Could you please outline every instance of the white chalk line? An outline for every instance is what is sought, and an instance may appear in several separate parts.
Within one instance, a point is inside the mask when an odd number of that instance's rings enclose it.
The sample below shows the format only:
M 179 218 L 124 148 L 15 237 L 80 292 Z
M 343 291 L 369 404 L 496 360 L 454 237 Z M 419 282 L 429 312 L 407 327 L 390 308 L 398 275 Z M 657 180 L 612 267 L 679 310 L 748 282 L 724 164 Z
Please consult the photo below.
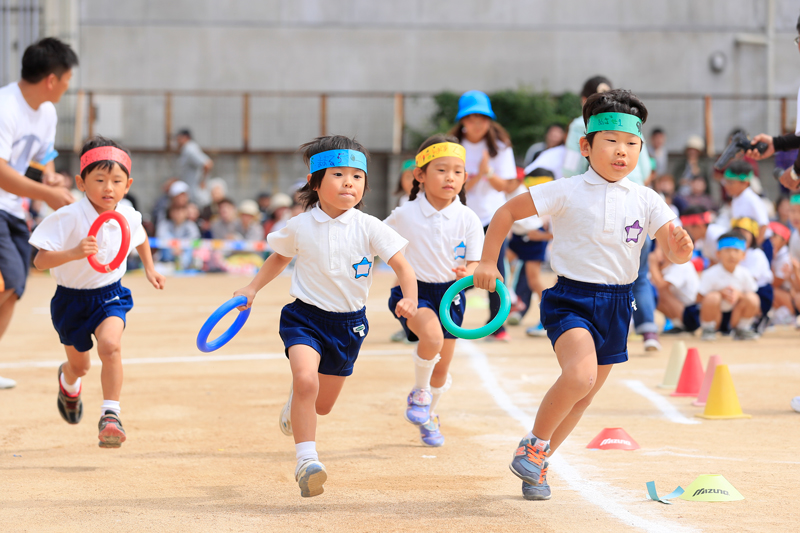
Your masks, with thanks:
M 572 489 L 579 493 L 583 498 L 624 523 L 648 532 L 659 533 L 687 532 L 696 530 L 665 520 L 655 522 L 633 514 L 608 495 L 617 491 L 615 488 L 603 482 L 584 479 L 575 467 L 568 462 L 563 451 L 560 451 L 555 460 L 553 467 Z M 520 423 L 524 431 L 529 431 L 533 424 L 533 418 L 515 404 L 508 395 L 500 386 L 486 355 L 472 342 L 458 340 L 458 348 L 469 356 L 475 369 L 481 380 L 484 387 L 501 409 Z
M 201 363 L 272 360 L 286 358 L 285 353 L 275 353 L 240 354 L 232 355 L 200 355 L 153 358 L 123 358 L 123 365 L 169 364 L 188 363 Z M 21 361 L 0 363 L 0 369 L 41 368 L 56 368 L 63 363 L 64 359 L 54 361 Z M 364 356 L 397 355 L 411 355 L 411 348 L 392 350 L 362 350 L 359 355 Z M 92 365 L 101 365 L 100 359 L 92 359 Z
M 657 407 L 667 419 L 674 423 L 683 424 L 688 424 L 692 425 L 702 423 L 696 419 L 688 418 L 678 411 L 666 398 L 650 389 L 642 382 L 638 380 L 623 380 L 623 383 L 633 391 L 647 399 Z

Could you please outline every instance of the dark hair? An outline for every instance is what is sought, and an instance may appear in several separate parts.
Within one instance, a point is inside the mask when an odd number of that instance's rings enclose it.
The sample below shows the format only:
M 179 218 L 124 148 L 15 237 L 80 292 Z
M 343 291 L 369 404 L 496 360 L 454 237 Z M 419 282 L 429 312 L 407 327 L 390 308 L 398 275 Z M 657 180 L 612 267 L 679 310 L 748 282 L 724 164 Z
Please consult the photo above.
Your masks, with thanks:
M 749 174 L 753 172 L 753 168 L 747 162 L 742 159 L 731 161 L 726 170 L 730 170 L 733 174 Z
M 642 101 L 635 95 L 631 91 L 622 89 L 616 89 L 601 93 L 597 93 L 589 97 L 583 107 L 583 117 L 585 125 L 588 125 L 589 118 L 594 115 L 607 112 L 614 112 L 634 115 L 640 119 L 642 123 L 646 122 L 648 112 Z M 586 135 L 586 139 L 591 147 L 593 140 L 597 132 L 593 132 Z
M 723 239 L 728 238 L 732 238 L 742 240 L 746 242 L 745 236 L 743 232 L 737 228 L 735 228 L 723 234 L 718 237 L 717 242 Z
M 800 33 L 800 17 L 798 17 L 798 20 L 796 25 L 796 29 L 799 35 Z
M 555 176 L 553 172 L 547 169 L 541 167 L 537 167 L 532 170 L 525 175 L 528 177 L 550 177 L 555 179 Z
M 492 157 L 496 157 L 499 151 L 498 141 L 503 143 L 507 148 L 512 146 L 510 135 L 498 122 L 492 120 L 488 131 L 484 138 L 486 142 L 488 154 Z M 446 135 L 455 137 L 457 143 L 462 143 L 464 136 L 462 117 L 456 124 Z
M 339 135 L 320 136 L 311 141 L 303 144 L 299 148 L 305 163 L 310 166 L 310 158 L 316 154 L 332 150 L 353 150 L 363 153 L 369 162 L 370 155 L 366 148 L 354 139 Z M 312 173 L 310 180 L 297 191 L 299 203 L 306 209 L 316 204 L 319 200 L 317 190 L 320 186 L 327 169 L 322 169 Z M 365 173 L 364 192 L 369 190 L 367 173 Z M 363 199 L 354 208 L 363 208 Z
M 417 154 L 421 153 L 426 148 L 435 144 L 450 142 L 460 144 L 460 142 L 455 136 L 440 134 L 434 134 L 423 142 L 418 149 Z M 420 185 L 415 176 L 411 191 L 409 195 L 409 201 L 415 200 L 420 190 Z M 460 200 L 463 205 L 466 205 L 466 192 L 462 183 L 462 187 L 458 194 Z M 424 173 L 425 173 L 430 162 L 419 168 Z
M 659 127 L 655 127 L 651 132 L 651 136 L 659 134 L 665 134 L 665 132 L 663 128 Z
M 218 207 L 224 204 L 228 204 L 234 207 L 235 209 L 235 205 L 233 201 L 229 198 L 225 197 L 226 198 L 221 199 L 217 204 Z
M 606 84 L 611 90 L 613 87 L 611 81 L 606 78 L 607 77 L 597 75 L 591 78 L 586 81 L 583 86 L 581 93 L 581 97 L 589 99 L 588 98 L 598 92 L 598 87 L 602 84 Z
M 78 57 L 69 45 L 55 38 L 47 37 L 27 47 L 23 54 L 21 74 L 22 79 L 30 83 L 37 83 L 51 74 L 55 74 L 59 79 L 66 72 L 78 65 Z
M 190 139 L 192 138 L 191 131 L 187 128 L 181 128 L 176 134 L 176 136 L 185 136 Z
M 81 156 L 94 148 L 110 146 L 125 151 L 130 158 L 130 152 L 117 143 L 110 139 L 97 135 L 86 141 L 81 151 Z M 88 165 L 81 173 L 81 178 L 84 179 L 89 173 L 98 168 L 109 171 L 113 169 L 114 165 L 118 165 L 128 177 L 130 177 L 129 170 L 112 160 L 105 160 L 101 161 L 97 161 Z
M 682 216 L 689 215 L 701 215 L 709 211 L 706 207 L 699 205 L 693 205 L 685 208 L 681 214 Z

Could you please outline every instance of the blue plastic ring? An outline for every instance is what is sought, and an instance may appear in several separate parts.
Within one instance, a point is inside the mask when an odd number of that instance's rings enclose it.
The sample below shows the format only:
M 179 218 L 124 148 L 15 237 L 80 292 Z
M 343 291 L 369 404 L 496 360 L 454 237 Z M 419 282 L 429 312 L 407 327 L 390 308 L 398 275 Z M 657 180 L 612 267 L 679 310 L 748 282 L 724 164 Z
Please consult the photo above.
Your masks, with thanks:
M 467 329 L 456 325 L 452 320 L 449 310 L 453 300 L 463 290 L 474 285 L 473 276 L 470 275 L 454 282 L 445 293 L 439 306 L 439 317 L 444 327 L 453 335 L 463 339 L 476 340 L 492 334 L 500 328 L 506 320 L 510 312 L 510 295 L 505 285 L 500 279 L 496 279 L 496 290 L 500 298 L 500 308 L 494 319 L 484 326 L 474 329 Z
M 230 327 L 221 335 L 216 339 L 209 342 L 208 337 L 220 320 L 232 310 L 236 308 L 247 304 L 247 296 L 240 295 L 229 300 L 215 310 L 202 326 L 197 337 L 197 348 L 203 352 L 211 352 L 220 348 L 229 342 L 242 328 L 250 315 L 251 308 L 241 311 L 236 319 Z

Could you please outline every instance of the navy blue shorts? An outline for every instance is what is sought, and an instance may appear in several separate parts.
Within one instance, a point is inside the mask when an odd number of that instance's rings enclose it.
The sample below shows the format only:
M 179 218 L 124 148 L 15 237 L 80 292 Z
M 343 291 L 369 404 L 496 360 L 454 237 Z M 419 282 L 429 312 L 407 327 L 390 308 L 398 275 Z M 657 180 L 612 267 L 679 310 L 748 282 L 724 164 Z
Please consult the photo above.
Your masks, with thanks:
M 325 311 L 298 299 L 282 308 L 280 320 L 279 333 L 284 343 L 287 359 L 290 347 L 296 345 L 308 345 L 321 355 L 318 373 L 337 376 L 350 376 L 353 372 L 354 363 L 358 356 L 361 345 L 369 330 L 365 307 L 358 311 L 341 313 Z
M 518 235 L 514 234 L 510 240 L 509 245 L 509 249 L 515 253 L 520 260 L 525 261 L 534 261 L 543 262 L 545 259 L 545 254 L 549 241 L 538 241 L 528 240 L 527 236 Z
M 693 332 L 700 328 L 700 308 L 698 304 L 694 304 L 685 307 L 684 310 L 682 320 L 684 325 L 684 329 L 689 332 Z
M 15 291 L 18 297 L 22 297 L 25 287 L 30 265 L 32 248 L 28 241 L 30 234 L 26 221 L 18 218 L 0 209 L 0 292 L 11 289 Z
M 438 319 L 440 303 L 445 293 L 454 282 L 432 283 L 417 281 L 418 287 L 418 308 L 428 308 L 434 311 Z M 389 309 L 400 322 L 409 341 L 414 342 L 420 340 L 408 327 L 406 317 L 397 317 L 395 313 L 396 306 L 403 297 L 401 288 L 396 285 L 391 291 L 388 303 Z M 461 291 L 454 300 L 450 308 L 450 317 L 457 326 L 462 326 L 466 303 L 465 291 Z M 456 339 L 451 333 L 441 326 L 445 339 Z
M 97 328 L 106 318 L 114 316 L 121 318 L 125 324 L 127 314 L 133 307 L 133 301 L 130 291 L 118 281 L 110 285 L 96 289 L 74 289 L 58 286 L 55 294 L 51 301 L 51 315 L 53 323 L 63 345 L 71 346 L 80 352 L 87 352 L 93 347 L 92 336 Z
M 602 285 L 575 281 L 559 276 L 556 286 L 544 291 L 540 307 L 541 322 L 553 346 L 561 335 L 567 330 L 575 328 L 583 328 L 589 331 L 594 340 L 598 365 L 622 363 L 628 360 L 627 349 L 627 339 L 632 313 L 632 285 Z

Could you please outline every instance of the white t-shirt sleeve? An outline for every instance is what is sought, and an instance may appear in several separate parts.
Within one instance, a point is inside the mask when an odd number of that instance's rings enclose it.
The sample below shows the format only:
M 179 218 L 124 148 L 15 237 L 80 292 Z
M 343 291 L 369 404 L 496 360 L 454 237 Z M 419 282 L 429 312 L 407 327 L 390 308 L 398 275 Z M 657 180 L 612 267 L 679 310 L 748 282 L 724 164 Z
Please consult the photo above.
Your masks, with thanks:
M 516 179 L 517 173 L 512 147 L 503 147 L 493 159 L 492 163 L 494 172 L 499 177 L 507 180 Z
M 40 223 L 34 230 L 29 239 L 29 243 L 36 248 L 40 250 L 53 251 L 63 251 L 64 247 L 64 236 L 62 230 L 65 224 L 63 220 L 63 213 L 56 211 L 44 219 Z
M 649 188 L 645 188 L 650 209 L 649 223 L 647 231 L 651 239 L 655 239 L 656 232 L 663 226 L 676 218 L 675 214 L 662 198 L 656 192 Z
M 743 272 L 741 276 L 741 281 L 746 292 L 751 292 L 755 293 L 758 289 L 757 283 L 752 273 L 744 267 L 737 267 L 737 269 L 741 268 Z
M 534 205 L 539 216 L 550 215 L 558 215 L 563 208 L 568 197 L 568 193 L 572 184 L 567 180 L 558 180 L 550 182 L 544 183 L 530 187 L 529 191 L 534 202 Z
M 134 235 L 132 235 L 131 240 L 134 248 L 135 248 L 143 244 L 147 239 L 147 234 L 144 228 L 140 221 L 140 223 L 135 231 Z M 139 217 L 141 220 L 141 216 L 139 213 Z
M 712 269 L 707 269 L 701 274 L 698 289 L 698 294 L 704 296 L 711 292 L 715 291 L 714 280 L 715 273 Z
M 0 159 L 4 159 L 6 162 L 10 162 L 12 150 L 13 140 L 14 126 L 13 122 L 14 118 L 14 114 L 5 112 L 0 115 Z
M 367 226 L 371 253 L 380 257 L 387 262 L 396 254 L 406 248 L 409 242 L 393 229 L 376 218 L 365 214 L 368 218 Z
M 269 245 L 275 252 L 285 257 L 293 257 L 298 253 L 296 239 L 298 217 L 294 217 L 288 221 L 284 227 L 277 231 L 267 234 L 267 240 Z
M 466 241 L 467 251 L 465 259 L 467 261 L 480 261 L 484 242 L 484 235 L 483 228 L 478 217 L 470 211 L 470 216 L 466 234 Z

